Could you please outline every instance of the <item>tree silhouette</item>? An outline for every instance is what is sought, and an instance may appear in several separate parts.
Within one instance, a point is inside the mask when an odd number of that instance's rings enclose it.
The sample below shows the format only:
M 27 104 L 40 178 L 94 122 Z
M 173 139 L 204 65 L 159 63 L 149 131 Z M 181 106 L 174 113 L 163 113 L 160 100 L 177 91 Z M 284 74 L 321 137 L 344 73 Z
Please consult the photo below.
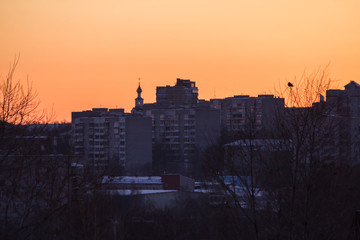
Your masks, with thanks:
M 249 239 L 342 239 L 348 235 L 344 229 L 349 229 L 354 212 L 358 208 L 359 194 L 353 190 L 354 182 L 359 182 L 356 167 L 346 164 L 333 146 L 333 141 L 344 123 L 344 119 L 333 115 L 331 109 L 321 98 L 333 83 L 328 74 L 327 67 L 308 74 L 304 73 L 301 77 L 292 81 L 293 85 L 277 91 L 279 96 L 285 98 L 286 108 L 283 114 L 277 115 L 273 125 L 265 135 L 260 131 L 249 120 L 233 142 L 218 147 L 224 156 L 220 158 L 215 147 L 208 150 L 206 168 L 222 187 L 228 199 L 226 203 L 233 211 L 237 219 L 247 219 L 248 224 L 252 226 L 253 234 Z M 232 184 L 225 180 L 226 175 L 232 179 Z M 248 118 L 254 119 L 249 111 Z

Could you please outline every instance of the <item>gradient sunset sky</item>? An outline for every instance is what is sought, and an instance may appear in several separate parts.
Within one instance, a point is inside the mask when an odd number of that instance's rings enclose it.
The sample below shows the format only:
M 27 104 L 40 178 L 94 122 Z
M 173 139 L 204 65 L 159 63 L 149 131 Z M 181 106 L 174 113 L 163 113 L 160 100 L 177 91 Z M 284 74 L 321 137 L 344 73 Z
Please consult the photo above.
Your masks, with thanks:
M 156 86 L 173 85 L 178 77 L 195 81 L 199 89 L 199 97 L 205 99 L 243 94 L 255 95 L 273 92 L 276 85 L 285 84 L 296 76 L 300 76 L 305 69 L 310 72 L 329 63 L 330 76 L 338 81 L 340 88 L 350 80 L 360 81 L 360 0 L 222 0 L 64 0 L 0 0 L 0 75 L 4 78 L 15 55 L 20 53 L 20 60 L 16 73 L 16 78 L 26 82 L 27 75 L 38 93 L 42 108 L 49 109 L 53 107 L 56 114 L 56 120 L 70 120 L 72 111 L 88 110 L 93 107 L 124 108 L 128 111 L 133 107 L 139 76 L 145 103 L 154 102 Z

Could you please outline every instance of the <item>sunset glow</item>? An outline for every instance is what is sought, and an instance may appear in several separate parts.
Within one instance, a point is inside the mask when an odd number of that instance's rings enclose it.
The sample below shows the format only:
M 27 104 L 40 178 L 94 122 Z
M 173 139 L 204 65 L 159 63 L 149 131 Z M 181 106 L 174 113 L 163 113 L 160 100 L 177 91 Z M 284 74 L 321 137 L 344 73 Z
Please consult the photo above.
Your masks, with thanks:
M 2 0 L 0 4 L 0 74 L 3 78 L 15 56 L 20 53 L 20 59 L 15 78 L 24 81 L 29 78 L 37 92 L 41 102 L 41 108 L 49 109 L 54 108 L 56 119 L 70 121 L 71 112 L 89 109 L 95 107 L 124 108 L 129 112 L 134 105 L 134 100 L 137 96 L 138 78 L 141 78 L 142 95 L 145 103 L 154 102 L 156 86 L 174 85 L 176 78 L 190 79 L 196 83 L 199 89 L 199 98 L 206 99 L 231 96 L 237 94 L 247 94 L 254 95 L 274 92 L 274 86 L 286 83 L 306 70 L 310 71 L 329 64 L 330 77 L 338 81 L 340 87 L 352 80 L 360 82 L 360 0 L 311 0 L 296 1 L 274 0 L 239 1 L 187 0 L 178 1 L 152 0 L 139 0 L 135 1 L 121 0 L 71 0 L 57 1 L 35 0 Z

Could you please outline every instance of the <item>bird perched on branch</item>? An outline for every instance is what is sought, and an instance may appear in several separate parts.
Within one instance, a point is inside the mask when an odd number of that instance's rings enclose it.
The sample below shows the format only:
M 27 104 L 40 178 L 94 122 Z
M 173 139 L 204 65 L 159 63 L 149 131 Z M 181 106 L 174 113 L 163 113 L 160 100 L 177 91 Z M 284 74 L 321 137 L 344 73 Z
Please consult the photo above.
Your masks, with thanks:
M 294 85 L 290 82 L 288 82 L 288 87 L 293 87 Z

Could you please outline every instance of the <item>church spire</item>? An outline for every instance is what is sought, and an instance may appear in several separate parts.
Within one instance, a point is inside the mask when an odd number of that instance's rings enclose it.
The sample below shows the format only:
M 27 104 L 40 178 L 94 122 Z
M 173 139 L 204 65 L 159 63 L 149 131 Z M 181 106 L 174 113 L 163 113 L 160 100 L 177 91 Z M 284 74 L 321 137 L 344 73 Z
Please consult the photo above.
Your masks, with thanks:
M 138 97 L 139 98 L 140 97 L 141 99 L 142 88 L 141 90 L 140 81 L 141 80 L 139 77 L 138 81 L 139 79 L 139 85 L 137 89 Z
M 137 90 L 136 90 L 138 94 L 138 96 L 135 100 L 135 108 L 139 108 L 143 106 L 143 98 L 141 96 L 142 90 L 140 84 L 140 80 L 141 80 L 139 77 L 138 81 L 139 79 L 139 84 Z

